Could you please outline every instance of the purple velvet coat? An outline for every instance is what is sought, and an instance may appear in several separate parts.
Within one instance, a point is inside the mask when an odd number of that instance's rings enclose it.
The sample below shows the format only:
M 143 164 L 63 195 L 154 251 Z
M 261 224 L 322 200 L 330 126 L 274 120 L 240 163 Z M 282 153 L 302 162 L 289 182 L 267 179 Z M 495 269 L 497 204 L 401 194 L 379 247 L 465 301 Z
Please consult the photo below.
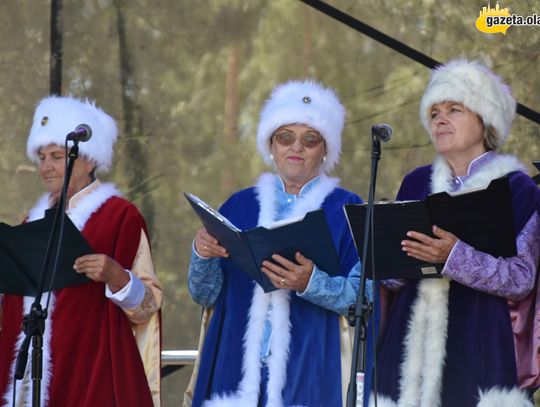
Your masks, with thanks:
M 445 344 L 446 355 L 443 366 L 440 394 L 441 406 L 450 407 L 458 406 L 462 407 L 477 406 L 479 390 L 484 390 L 497 386 L 511 389 L 517 385 L 517 379 L 514 342 L 511 321 L 507 299 L 470 288 L 451 280 L 448 295 L 448 317 L 447 332 Z M 400 383 L 401 365 L 404 359 L 405 347 L 404 343 L 411 317 L 411 309 L 418 295 L 419 281 L 409 281 L 406 285 L 395 297 L 386 327 L 379 344 L 377 380 L 378 384 L 377 393 L 397 402 L 401 393 Z M 512 172 L 509 177 L 512 198 L 513 218 L 516 235 L 518 235 L 532 216 L 539 210 L 539 190 L 529 176 L 519 172 Z M 398 200 L 424 199 L 430 192 L 431 165 L 418 168 L 405 177 L 397 196 Z M 429 366 L 422 366 L 423 374 L 429 371 Z

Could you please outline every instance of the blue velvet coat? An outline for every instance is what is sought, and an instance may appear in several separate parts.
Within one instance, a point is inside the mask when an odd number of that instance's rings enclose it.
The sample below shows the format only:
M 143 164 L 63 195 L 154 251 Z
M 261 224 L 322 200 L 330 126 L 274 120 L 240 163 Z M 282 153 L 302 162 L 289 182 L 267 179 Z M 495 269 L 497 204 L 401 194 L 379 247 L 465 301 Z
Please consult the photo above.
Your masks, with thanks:
M 297 405 L 315 407 L 337 407 L 342 405 L 339 315 L 296 296 L 293 291 L 290 301 L 291 340 L 286 382 L 283 392 L 284 406 Z M 243 341 L 253 292 L 254 283 L 247 275 L 236 268 L 230 260 L 222 259 L 221 265 L 224 276 L 224 284 L 215 305 L 203 348 L 192 406 L 200 406 L 204 400 L 215 394 L 231 393 L 235 391 L 242 376 Z M 359 259 L 343 211 L 344 204 L 361 202 L 358 196 L 340 188 L 336 188 L 326 198 L 322 204 L 334 242 L 340 258 L 342 275 L 346 276 Z M 253 187 L 234 194 L 219 210 L 237 226 L 243 230 L 256 227 L 260 208 Z M 260 394 L 266 394 L 266 383 L 263 379 Z

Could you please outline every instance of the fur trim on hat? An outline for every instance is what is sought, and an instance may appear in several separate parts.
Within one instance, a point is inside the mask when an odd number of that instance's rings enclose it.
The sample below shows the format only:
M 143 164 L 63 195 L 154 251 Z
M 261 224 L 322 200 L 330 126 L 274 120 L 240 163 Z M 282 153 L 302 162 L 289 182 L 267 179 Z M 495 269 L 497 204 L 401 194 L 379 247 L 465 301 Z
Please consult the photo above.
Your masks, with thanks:
M 272 165 L 270 146 L 270 139 L 274 131 L 282 126 L 292 124 L 303 124 L 311 127 L 319 131 L 325 140 L 327 149 L 326 158 L 322 165 L 323 172 L 328 173 L 338 163 L 341 151 L 341 135 L 345 121 L 345 110 L 334 91 L 311 80 L 302 81 L 292 81 L 279 85 L 275 88 L 261 111 L 257 134 L 257 147 L 264 160 L 268 165 Z
M 430 125 L 431 121 L 431 109 L 434 104 L 451 101 L 460 103 L 481 117 L 485 126 L 491 125 L 496 130 L 496 148 L 502 146 L 507 140 L 516 109 L 516 102 L 511 93 L 510 87 L 504 83 L 502 79 L 477 61 L 469 61 L 463 59 L 451 61 L 433 70 L 429 83 L 420 102 L 420 119 L 427 132 L 431 135 Z
M 34 114 L 33 122 L 27 142 L 27 155 L 32 161 L 39 162 L 38 152 L 40 148 L 53 144 L 64 146 L 66 137 L 69 133 L 74 131 L 80 124 L 87 124 L 92 130 L 92 135 L 89 141 L 79 143 L 79 154 L 97 163 L 97 172 L 107 172 L 111 166 L 113 154 L 113 147 L 117 137 L 117 127 L 115 121 L 92 102 L 79 100 L 71 97 L 50 96 L 43 99 L 38 105 Z M 68 141 L 68 147 L 72 146 L 74 142 Z

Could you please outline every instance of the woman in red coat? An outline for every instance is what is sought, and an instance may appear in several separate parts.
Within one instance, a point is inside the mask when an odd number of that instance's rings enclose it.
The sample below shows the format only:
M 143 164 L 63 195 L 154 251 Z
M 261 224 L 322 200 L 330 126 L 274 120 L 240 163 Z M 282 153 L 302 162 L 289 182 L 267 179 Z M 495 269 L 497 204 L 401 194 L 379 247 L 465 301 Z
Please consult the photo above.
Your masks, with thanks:
M 162 290 L 153 268 L 147 231 L 143 217 L 134 205 L 122 198 L 114 185 L 101 183 L 95 176 L 96 172 L 104 172 L 110 167 L 117 130 L 114 120 L 94 104 L 67 97 L 47 97 L 37 107 L 27 144 L 27 155 L 39 164 L 39 173 L 47 190 L 30 211 L 26 221 L 33 221 L 43 217 L 45 210 L 56 205 L 60 196 L 64 178 L 66 152 L 64 148 L 65 136 L 82 123 L 89 125 L 93 133 L 91 139 L 79 144 L 79 157 L 75 162 L 66 197 L 66 213 L 91 246 L 93 253 L 76 259 L 74 270 L 87 276 L 92 282 L 53 291 L 51 295 L 43 340 L 43 377 L 41 385 L 42 406 L 153 406 L 160 404 L 159 388 L 160 342 L 159 310 L 162 302 Z M 25 334 L 21 330 L 23 315 L 27 314 L 35 298 L 5 294 L 2 303 L 3 318 L 0 339 L 0 394 L 2 405 L 12 405 L 14 360 Z M 31 405 L 32 389 L 29 370 L 27 366 L 25 377 L 16 383 L 16 405 Z M 46 292 L 43 296 L 43 307 L 48 296 Z

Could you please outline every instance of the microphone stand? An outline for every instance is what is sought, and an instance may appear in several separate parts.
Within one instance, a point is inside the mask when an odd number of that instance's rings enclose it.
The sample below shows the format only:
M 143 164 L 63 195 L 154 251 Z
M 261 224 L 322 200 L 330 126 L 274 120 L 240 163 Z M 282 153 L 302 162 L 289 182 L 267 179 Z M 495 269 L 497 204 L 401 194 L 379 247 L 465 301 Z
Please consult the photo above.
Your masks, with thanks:
M 24 378 L 27 363 L 30 340 L 32 338 L 32 367 L 31 371 L 32 385 L 32 407 L 40 407 L 41 403 L 41 388 L 43 356 L 43 337 L 48 308 L 42 309 L 41 302 L 45 284 L 48 279 L 49 266 L 52 253 L 56 241 L 57 252 L 49 283 L 52 286 L 57 264 L 58 257 L 62 238 L 62 230 L 58 234 L 58 228 L 62 229 L 61 224 L 65 214 L 65 207 L 66 193 L 72 173 L 74 163 L 78 156 L 78 140 L 74 140 L 74 144 L 68 153 L 68 157 L 62 190 L 55 212 L 48 243 L 41 269 L 40 280 L 37 287 L 35 299 L 32 305 L 29 313 L 24 316 L 23 321 L 23 330 L 26 335 L 21 345 L 16 361 L 14 377 L 14 385 L 16 389 L 16 381 Z M 16 391 L 14 391 L 13 395 L 15 403 Z
M 373 215 L 375 188 L 378 162 L 381 155 L 381 141 L 372 128 L 372 147 L 370 180 L 368 201 L 365 220 L 363 239 L 361 273 L 359 290 L 355 305 L 350 307 L 349 312 L 349 321 L 355 328 L 350 378 L 347 395 L 346 407 L 353 407 L 357 405 L 357 401 L 360 400 L 360 407 L 364 405 L 364 390 L 365 364 L 367 344 L 367 322 L 373 310 L 373 305 L 369 303 L 365 294 L 367 263 L 367 256 L 369 244 L 372 240 L 373 236 Z

